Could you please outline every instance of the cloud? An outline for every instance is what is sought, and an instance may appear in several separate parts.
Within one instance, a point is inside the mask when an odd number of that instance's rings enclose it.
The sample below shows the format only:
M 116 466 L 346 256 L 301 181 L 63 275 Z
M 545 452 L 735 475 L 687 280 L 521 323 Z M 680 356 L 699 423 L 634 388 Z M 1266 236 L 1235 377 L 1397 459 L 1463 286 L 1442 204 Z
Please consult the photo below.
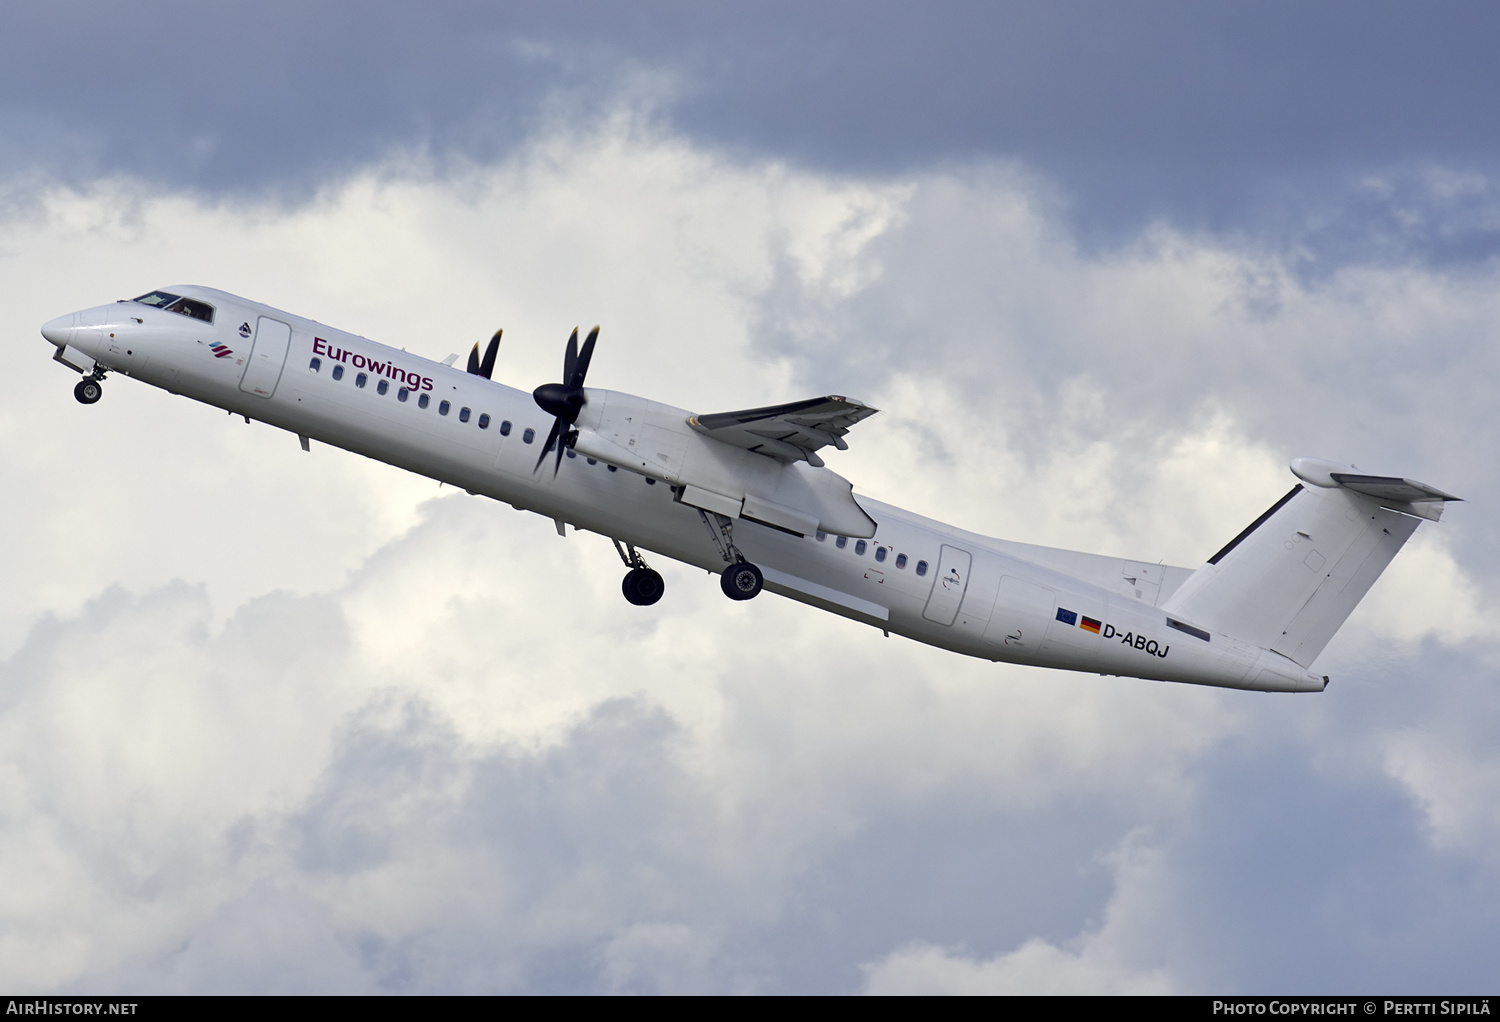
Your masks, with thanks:
M 552 124 L 592 124 L 627 95 L 649 105 L 672 131 L 697 145 L 839 174 L 902 175 L 939 165 L 1019 158 L 1066 188 L 1076 201 L 1067 213 L 1079 234 L 1115 247 L 1158 217 L 1177 225 L 1254 234 L 1341 264 L 1365 261 L 1372 251 L 1466 263 L 1495 253 L 1492 194 L 1455 207 L 1453 181 L 1495 174 L 1495 143 L 1471 126 L 1485 116 L 1496 76 L 1483 41 L 1493 29 L 1494 14 L 1482 5 L 1455 5 L 1417 15 L 1401 4 L 1260 5 L 1245 9 L 1159 3 L 1128 11 L 1099 0 L 1031 7 L 960 2 L 921 13 L 890 3 L 761 4 L 751 8 L 703 9 L 669 0 L 637 5 L 443 2 L 422 10 L 261 3 L 253 16 L 169 0 L 148 0 L 122 12 L 83 1 L 7 10 L 0 18 L 0 114 L 9 184 L 25 190 L 59 177 L 76 185 L 119 174 L 212 197 L 275 195 L 302 202 L 328 181 L 400 152 L 424 152 L 439 166 L 501 160 Z M 55 76 L 50 45 L 64 38 L 73 57 L 67 77 Z M 1357 22 L 1359 46 L 1344 45 Z
M 1100 926 L 1090 928 L 1060 948 L 1038 937 L 1029 940 L 1014 950 L 983 961 L 957 950 L 917 942 L 892 952 L 881 960 L 861 966 L 865 976 L 864 993 L 874 995 L 1168 995 L 1181 992 L 1166 968 L 1153 960 L 1160 946 L 1149 934 L 1139 932 L 1140 915 L 1151 916 L 1165 892 L 1159 889 L 1160 853 L 1147 844 L 1142 834 L 1132 834 L 1110 855 L 1117 885 Z
M 6 224 L 14 396 L 0 411 L 0 465 L 9 585 L 0 593 L 0 867 L 0 974 L 38 989 L 365 991 L 819 991 L 902 987 L 1192 990 L 1346 986 L 1377 962 L 1399 983 L 1487 975 L 1447 939 L 1402 948 L 1403 933 L 1452 931 L 1482 948 L 1495 923 L 1487 902 L 1459 896 L 1492 883 L 1487 803 L 1494 723 L 1494 543 L 1465 504 L 1423 531 L 1319 665 L 1336 678 L 1330 694 L 1286 699 L 986 665 L 773 598 L 731 605 L 704 573 L 666 562 L 667 597 L 650 611 L 625 605 L 608 542 L 353 457 L 112 378 L 100 406 L 76 407 L 34 329 L 61 311 L 187 279 L 223 286 L 439 359 L 506 325 L 497 377 L 524 389 L 554 377 L 569 328 L 605 325 L 591 380 L 707 411 L 847 391 L 883 406 L 833 464 L 866 492 L 994 535 L 1194 565 L 1285 492 L 1287 457 L 1316 452 L 1417 476 L 1487 503 L 1496 483 L 1474 467 L 1490 448 L 1493 268 L 1381 264 L 1304 280 L 1287 254 L 1160 227 L 1121 251 L 1090 253 L 1070 234 L 1046 183 L 1008 164 L 882 177 L 824 174 L 713 153 L 629 113 L 438 179 L 417 160 L 356 173 L 303 206 L 207 201 L 120 178 L 54 192 Z M 1328 937 L 1322 974 L 1285 955 L 1300 927 Z M 1371 890 L 1392 895 L 1389 914 L 1372 912 Z M 1352 918 L 1368 944 L 1337 941 Z

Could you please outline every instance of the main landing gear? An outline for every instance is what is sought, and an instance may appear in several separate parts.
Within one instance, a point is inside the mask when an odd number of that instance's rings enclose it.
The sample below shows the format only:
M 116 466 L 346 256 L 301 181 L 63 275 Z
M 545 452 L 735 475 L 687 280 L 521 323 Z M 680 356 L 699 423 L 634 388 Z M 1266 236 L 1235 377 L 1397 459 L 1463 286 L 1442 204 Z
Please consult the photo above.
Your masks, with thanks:
M 733 521 L 722 515 L 700 511 L 700 517 L 708 528 L 721 555 L 728 564 L 720 576 L 721 589 L 728 598 L 739 601 L 752 599 L 762 591 L 764 584 L 762 571 L 754 564 L 748 561 L 735 545 L 732 537 Z M 650 568 L 633 545 L 612 540 L 619 555 L 629 570 L 622 582 L 622 592 L 628 602 L 637 606 L 649 606 L 659 601 L 664 591 L 664 583 L 660 574 Z
M 759 594 L 763 587 L 763 576 L 757 566 L 747 561 L 739 561 L 726 568 L 721 575 L 721 587 L 726 596 L 733 600 L 741 601 L 750 599 Z
M 74 389 L 74 395 L 77 401 L 86 405 L 90 405 L 99 401 L 102 396 L 102 386 L 103 374 L 96 369 L 94 373 L 80 380 Z
M 618 540 L 613 540 L 617 551 L 629 569 L 622 583 L 622 592 L 628 602 L 636 606 L 649 606 L 659 601 L 664 592 L 664 582 L 661 575 L 649 567 L 636 549 L 630 544 L 625 544 L 623 548 Z
M 728 564 L 721 575 L 721 589 L 728 598 L 739 601 L 752 599 L 761 592 L 764 582 L 761 570 L 746 559 L 733 542 L 733 520 L 719 514 L 707 512 L 699 509 L 700 518 L 708 529 L 721 555 Z

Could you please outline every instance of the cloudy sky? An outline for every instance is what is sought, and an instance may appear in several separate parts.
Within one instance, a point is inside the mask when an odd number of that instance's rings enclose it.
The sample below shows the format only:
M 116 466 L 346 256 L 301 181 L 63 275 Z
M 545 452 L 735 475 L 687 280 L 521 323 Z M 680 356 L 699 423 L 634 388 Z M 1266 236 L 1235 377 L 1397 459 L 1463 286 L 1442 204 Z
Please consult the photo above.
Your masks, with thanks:
M 0 988 L 41 992 L 1489 992 L 1500 929 L 1500 543 L 1495 531 L 1500 312 L 1500 79 L 1492 5 L 1345 3 L 703 3 L 119 4 L 8 4 L 0 15 L 0 268 L 10 393 L 0 410 L 0 824 Z M 571 327 L 604 325 L 590 381 L 707 412 L 839 391 L 882 407 L 831 464 L 867 493 L 989 535 L 1195 565 L 1288 489 L 1287 460 L 1307 453 L 1416 478 L 1469 498 L 1420 531 L 1317 663 L 1334 683 L 1317 697 L 1225 692 L 972 662 L 775 598 L 731 605 L 710 576 L 666 564 L 667 597 L 647 611 L 625 605 L 609 543 L 382 466 L 118 378 L 85 409 L 36 328 L 54 315 L 184 281 L 235 292 L 439 359 L 505 327 L 497 377 L 526 389 L 553 378 Z

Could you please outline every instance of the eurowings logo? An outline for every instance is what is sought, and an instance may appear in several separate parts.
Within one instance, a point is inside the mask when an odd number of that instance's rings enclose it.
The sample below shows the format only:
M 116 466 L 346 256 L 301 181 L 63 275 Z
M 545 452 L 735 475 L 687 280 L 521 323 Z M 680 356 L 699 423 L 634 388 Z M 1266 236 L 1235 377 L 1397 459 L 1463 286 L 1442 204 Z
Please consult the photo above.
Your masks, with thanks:
M 212 353 L 218 358 L 224 358 L 232 355 L 233 351 L 221 342 L 214 342 L 209 346 Z
M 313 348 L 314 354 L 350 364 L 356 369 L 367 370 L 375 375 L 382 375 L 399 381 L 412 390 L 417 391 L 432 391 L 435 383 L 431 378 L 397 367 L 390 361 L 380 361 L 366 355 L 354 353 L 347 349 L 336 347 L 333 343 L 315 336 Z

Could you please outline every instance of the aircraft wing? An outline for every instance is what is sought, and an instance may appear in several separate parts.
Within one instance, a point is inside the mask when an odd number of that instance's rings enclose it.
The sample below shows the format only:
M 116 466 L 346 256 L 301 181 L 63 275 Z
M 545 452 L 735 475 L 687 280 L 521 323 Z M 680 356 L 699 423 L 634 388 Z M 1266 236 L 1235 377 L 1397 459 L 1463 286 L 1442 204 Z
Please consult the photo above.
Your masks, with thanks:
M 853 425 L 874 414 L 878 410 L 841 396 L 827 396 L 773 406 L 728 412 L 692 415 L 687 421 L 694 430 L 712 438 L 787 463 L 804 460 L 820 468 L 824 461 L 814 452 L 829 444 L 841 450 L 848 449 L 843 437 Z

